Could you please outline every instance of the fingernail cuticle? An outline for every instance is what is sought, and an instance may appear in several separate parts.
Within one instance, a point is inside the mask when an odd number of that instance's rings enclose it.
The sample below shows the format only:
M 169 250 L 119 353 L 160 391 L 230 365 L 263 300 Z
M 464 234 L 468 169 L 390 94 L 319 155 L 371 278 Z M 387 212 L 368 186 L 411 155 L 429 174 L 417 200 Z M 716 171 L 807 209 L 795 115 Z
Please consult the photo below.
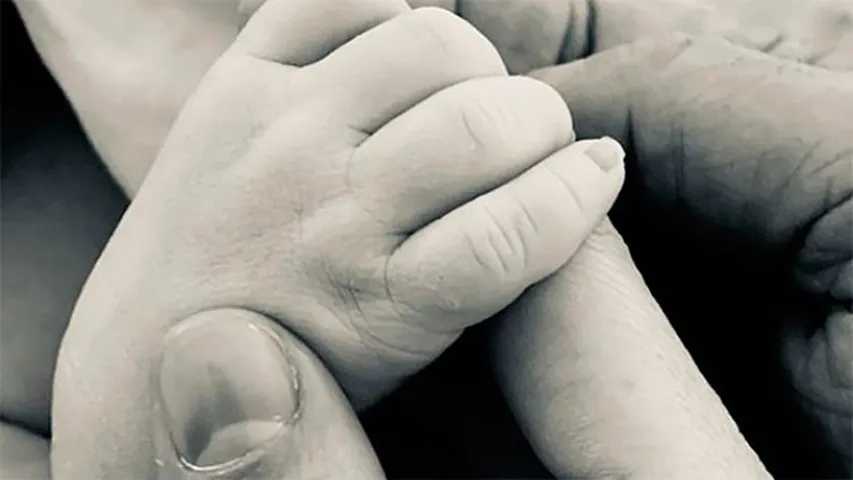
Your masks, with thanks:
M 263 327 L 225 318 L 215 318 L 220 314 L 208 312 L 196 315 L 210 317 L 197 322 L 196 318 L 188 319 L 168 336 L 161 363 L 159 381 L 161 411 L 179 460 L 187 468 L 206 471 L 223 468 L 247 461 L 266 445 L 278 438 L 287 427 L 298 419 L 301 393 L 298 371 L 280 342 Z

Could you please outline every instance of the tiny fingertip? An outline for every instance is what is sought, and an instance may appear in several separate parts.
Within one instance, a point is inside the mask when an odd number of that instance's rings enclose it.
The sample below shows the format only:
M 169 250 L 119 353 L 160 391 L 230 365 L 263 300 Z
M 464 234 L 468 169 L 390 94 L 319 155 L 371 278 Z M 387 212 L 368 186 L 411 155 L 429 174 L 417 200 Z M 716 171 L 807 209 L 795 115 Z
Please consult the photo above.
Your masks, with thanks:
M 584 152 L 602 171 L 607 172 L 612 170 L 624 161 L 625 152 L 621 145 L 611 137 L 605 136 L 592 143 Z

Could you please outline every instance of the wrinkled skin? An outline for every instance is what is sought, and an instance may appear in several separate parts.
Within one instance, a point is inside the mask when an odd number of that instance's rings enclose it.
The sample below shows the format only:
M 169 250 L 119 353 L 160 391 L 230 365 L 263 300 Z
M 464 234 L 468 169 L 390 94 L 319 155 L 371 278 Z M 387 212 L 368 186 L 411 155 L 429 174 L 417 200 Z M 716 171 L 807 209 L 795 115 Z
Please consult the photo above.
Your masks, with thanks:
M 780 359 L 794 399 L 816 422 L 827 445 L 835 452 L 836 473 L 851 471 L 853 448 L 853 283 L 853 129 L 846 119 L 853 115 L 853 83 L 848 75 L 782 62 L 717 41 L 678 39 L 667 42 L 633 45 L 568 66 L 542 70 L 534 74 L 557 86 L 573 109 L 581 135 L 611 134 L 630 142 L 633 158 L 626 198 L 633 200 L 624 227 L 637 252 L 659 283 L 663 304 L 671 308 L 673 323 L 692 322 L 682 328 L 730 339 L 729 349 L 719 345 L 701 345 L 702 350 L 736 357 L 721 361 L 736 368 L 763 349 L 759 341 L 750 351 L 737 346 L 737 329 L 762 331 Z M 630 75 L 630 85 L 611 79 Z
M 227 46 L 259 2 L 232 0 L 188 0 L 151 6 L 151 0 L 128 0 L 123 2 L 68 0 L 59 10 L 50 2 L 27 0 L 18 3 L 37 47 L 80 115 L 84 127 L 116 179 L 130 195 L 136 191 L 182 103 L 211 63 Z M 848 0 L 818 0 L 803 4 L 794 0 L 753 2 L 734 0 L 659 0 L 639 3 L 627 0 L 516 0 L 508 7 L 499 3 L 458 0 L 411 0 L 413 6 L 435 5 L 454 10 L 479 28 L 498 48 L 511 72 L 519 73 L 578 58 L 641 38 L 656 36 L 675 30 L 691 34 L 718 33 L 779 56 L 803 60 L 832 69 L 845 70 L 853 69 L 853 4 Z M 134 136 L 127 136 L 119 119 L 134 118 Z
M 165 345 L 194 316 L 229 310 L 268 317 L 299 337 L 324 361 L 356 409 L 371 403 L 436 358 L 466 328 L 496 314 L 528 288 L 565 264 L 613 204 L 623 181 L 622 148 L 610 139 L 573 143 L 570 113 L 554 89 L 530 77 L 508 77 L 493 46 L 467 22 L 441 8 L 413 10 L 399 1 L 271 0 L 258 10 L 229 50 L 218 59 L 180 114 L 156 162 L 87 281 L 62 344 L 55 378 L 52 467 L 57 478 L 114 478 L 119 473 L 141 479 L 156 475 L 149 408 L 182 384 L 163 381 L 165 365 L 186 363 L 157 360 Z M 304 395 L 307 411 L 322 394 L 306 387 Z M 325 21 L 323 28 L 312 28 L 317 17 Z M 334 430 L 336 426 L 320 424 L 315 430 Z M 320 455 L 307 445 L 307 457 Z M 327 12 L 348 12 L 332 19 Z M 146 381 L 160 376 L 160 386 Z
M 62 64 L 61 60 L 66 53 L 60 43 L 48 33 L 52 31 L 67 38 L 69 52 L 92 52 L 95 45 L 117 45 L 111 41 L 101 42 L 102 38 L 114 39 L 107 26 L 115 16 L 112 8 L 114 4 L 102 5 L 92 2 L 81 2 L 76 11 L 79 16 L 68 14 L 63 18 L 51 18 L 47 9 L 39 9 L 37 2 L 25 1 L 19 3 L 26 16 L 31 31 L 40 47 L 42 53 L 76 106 L 91 135 L 113 173 L 130 193 L 135 191 L 153 155 L 159 148 L 160 143 L 175 113 L 187 93 L 192 90 L 201 74 L 219 52 L 233 37 L 245 17 L 240 11 L 234 12 L 231 4 L 210 2 L 189 3 L 187 8 L 178 8 L 172 11 L 186 29 L 165 29 L 171 35 L 163 36 L 161 31 L 157 31 L 159 38 L 169 38 L 171 43 L 166 45 L 156 44 L 149 41 L 130 42 L 120 46 L 121 50 L 110 54 L 95 56 L 88 61 L 76 65 Z M 770 24 L 795 37 L 802 35 L 807 38 L 815 31 L 833 32 L 835 46 L 827 49 L 823 66 L 841 70 L 848 68 L 851 49 L 849 45 L 850 39 L 848 15 L 850 3 L 841 1 L 824 1 L 809 3 L 805 15 L 798 8 L 781 8 L 778 2 L 744 2 L 739 5 L 750 7 L 742 11 L 745 18 L 760 24 Z M 136 131 L 133 140 L 140 143 L 125 147 L 121 145 L 123 130 L 111 133 L 112 129 L 96 125 L 99 118 L 134 118 Z M 175 57 L 173 52 L 181 51 L 173 46 L 181 44 L 182 33 L 187 33 L 186 38 L 203 38 L 206 43 L 176 61 L 183 68 L 161 68 L 162 62 Z M 155 30 L 160 23 L 147 11 L 142 13 L 126 10 L 129 19 L 133 15 L 134 22 L 125 24 L 125 28 L 121 29 L 123 39 L 127 34 L 129 24 L 141 30 L 140 36 L 147 39 L 152 38 L 143 31 L 149 24 Z M 771 299 L 778 297 L 778 291 L 789 292 L 789 286 L 802 284 L 766 280 L 783 278 L 775 273 L 768 275 L 750 275 L 745 278 L 757 278 Z M 786 342 L 790 347 L 787 352 L 803 354 L 785 356 L 789 365 L 805 364 L 809 342 Z M 632 39 L 608 39 L 605 33 L 614 31 L 601 26 L 595 30 L 596 50 Z M 65 28 L 70 18 L 70 25 L 86 25 L 86 30 L 104 32 L 101 36 L 87 38 L 85 42 L 79 43 L 83 37 L 70 34 Z M 822 209 L 812 205 L 790 207 L 792 212 L 802 209 L 805 213 L 781 217 L 800 224 L 802 218 L 810 218 Z M 563 58 L 550 52 L 544 56 L 549 60 L 520 60 L 520 70 L 524 65 L 542 67 L 549 62 L 572 59 L 571 55 L 563 54 Z M 96 99 L 87 97 L 80 87 L 82 80 L 90 81 L 105 77 L 104 85 L 94 89 L 99 94 Z M 670 290 L 661 287 L 660 294 L 664 297 L 686 296 L 695 299 L 698 295 L 687 295 L 684 290 L 674 287 L 670 284 Z M 755 232 L 762 229 L 736 224 L 729 227 L 738 232 L 746 233 L 746 237 L 755 238 Z M 808 392 L 820 392 L 816 396 L 822 398 L 840 390 L 829 388 L 818 388 L 804 388 Z M 695 254 L 709 252 L 700 241 L 696 247 L 683 247 L 688 253 Z M 827 235 L 822 238 L 845 238 L 843 224 L 830 229 L 837 235 Z M 798 237 L 790 231 L 780 244 L 790 248 Z M 681 279 L 687 274 L 695 278 L 695 272 L 676 271 L 667 278 Z M 115 58 L 138 59 L 130 69 L 120 62 L 114 62 Z M 751 273 L 767 271 L 760 263 L 746 269 Z M 838 28 L 830 30 L 815 28 L 821 22 L 828 22 Z M 649 248 L 641 258 L 653 258 L 657 248 Z M 783 52 L 771 51 L 781 56 L 808 57 L 812 55 L 790 54 Z M 825 323 L 823 314 L 807 316 L 819 319 L 818 326 L 830 325 Z M 145 98 L 143 102 L 133 103 L 122 100 L 130 97 Z M 92 21 L 102 18 L 101 28 L 91 28 Z M 64 328 L 64 319 L 57 319 L 56 328 Z M 829 264 L 839 267 L 847 264 L 836 260 Z M 791 178 L 797 178 L 795 172 L 795 168 L 788 168 Z M 650 160 L 645 164 L 652 173 L 654 163 Z M 753 252 L 754 243 L 740 251 Z M 98 105 L 111 105 L 106 110 L 97 110 Z M 658 158 L 656 154 L 638 157 L 649 159 Z M 195 31 L 206 31 L 204 36 L 192 35 Z M 501 47 L 501 41 L 493 35 L 491 39 Z M 776 258 L 791 258 L 783 253 L 778 253 Z M 842 212 L 834 217 L 846 218 L 843 210 L 835 210 Z M 823 158 L 834 158 L 835 153 L 827 153 Z M 531 54 L 526 50 L 522 49 L 522 58 Z M 525 15 L 533 16 L 533 10 L 525 10 Z M 568 13 L 568 9 L 560 6 L 558 11 Z M 841 159 L 840 168 L 850 164 Z M 789 335 L 788 340 L 802 338 L 795 335 Z M 761 40 L 773 35 L 756 35 Z M 507 60 L 509 55 L 504 47 L 502 52 Z M 814 340 L 811 345 L 820 346 L 821 342 Z M 150 22 L 140 22 L 139 18 L 148 18 Z M 114 102 L 103 102 L 104 98 L 117 100 Z M 727 183 L 720 181 L 719 185 L 722 190 Z M 95 11 L 105 12 L 103 16 L 92 13 Z M 778 319 L 778 315 L 767 315 L 768 318 Z M 787 165 L 797 165 L 798 161 L 794 160 Z M 79 28 L 69 30 L 79 32 L 85 29 Z M 839 278 L 851 278 L 840 273 Z M 801 385 L 808 387 L 807 382 L 800 381 Z M 87 73 L 91 71 L 98 72 L 95 76 Z M 702 165 L 698 163 L 688 162 L 688 165 Z M 775 248 L 786 251 L 776 243 Z M 734 177 L 723 177 L 726 182 Z M 544 41 L 550 46 L 551 38 Z M 198 15 L 197 11 L 204 11 L 204 15 Z M 507 43 L 518 42 L 510 38 Z M 831 323 L 845 326 L 843 322 Z M 719 256 L 729 255 L 730 250 Z M 759 48 L 762 42 L 755 40 Z M 751 256 L 742 253 L 741 258 Z M 820 339 L 820 335 L 808 338 Z M 590 133 L 599 130 L 590 128 Z M 843 139 L 843 134 L 834 138 Z M 824 304 L 842 303 L 833 301 Z M 844 123 L 840 122 L 834 126 L 838 127 Z M 790 159 L 796 159 L 796 155 L 791 155 Z M 505 36 L 513 33 L 504 31 Z M 826 296 L 812 296 L 819 299 Z M 135 92 L 131 96 L 125 92 Z M 839 272 L 839 268 L 829 269 Z M 793 373 L 797 368 L 789 368 Z M 808 378 L 807 374 L 798 378 Z M 716 262 L 708 261 L 711 266 Z M 783 287 L 779 291 L 775 286 Z M 793 322 L 800 325 L 805 322 Z M 821 352 L 819 347 L 814 352 Z M 48 412 L 41 412 L 46 417 Z M 545 9 L 552 7 L 546 4 Z M 788 45 L 782 42 L 777 45 Z M 844 151 L 844 145 L 839 150 Z

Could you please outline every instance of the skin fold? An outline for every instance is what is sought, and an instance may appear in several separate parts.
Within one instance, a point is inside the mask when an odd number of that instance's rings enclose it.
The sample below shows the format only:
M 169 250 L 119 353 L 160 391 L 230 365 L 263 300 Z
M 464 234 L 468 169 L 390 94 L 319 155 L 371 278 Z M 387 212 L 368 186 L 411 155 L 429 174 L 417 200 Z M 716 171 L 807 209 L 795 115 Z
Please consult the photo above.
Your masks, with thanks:
M 501 52 L 505 59 L 511 58 L 508 55 L 508 49 L 502 46 L 505 44 L 512 44 L 519 45 L 524 43 L 513 39 L 512 36 L 515 33 L 506 30 L 502 30 L 498 27 L 492 29 L 491 31 L 500 32 L 496 34 L 491 34 L 488 26 L 488 22 L 482 22 L 477 26 L 484 30 L 484 33 L 496 42 L 497 46 Z M 612 127 L 605 128 L 603 126 L 600 130 L 592 129 L 582 131 L 586 133 L 593 132 L 604 131 L 616 136 L 619 136 L 623 134 L 618 128 Z M 155 119 L 150 123 L 153 125 L 162 124 L 164 118 L 169 118 L 169 114 L 165 115 L 152 115 L 151 118 Z M 65 67 L 54 67 L 55 71 L 62 77 L 62 75 L 68 75 L 67 73 L 63 74 L 62 72 L 72 72 L 75 70 L 73 68 Z M 151 138 L 156 138 L 163 135 L 165 130 L 162 130 L 162 126 L 151 129 L 154 133 L 151 134 Z M 524 64 L 525 61 L 528 65 L 543 66 L 548 63 L 537 63 L 545 60 L 534 60 L 536 61 L 525 60 L 523 61 L 519 60 L 520 64 Z M 177 74 L 184 75 L 181 73 L 175 73 L 180 71 L 180 69 L 161 69 L 163 75 L 173 75 Z M 609 46 L 608 42 L 611 42 L 613 44 L 620 43 L 622 40 L 615 40 L 611 41 L 602 39 L 595 43 L 598 45 L 607 45 Z M 159 149 L 159 141 L 151 141 L 149 147 L 145 147 L 151 150 Z M 177 110 L 177 107 L 175 105 L 182 101 L 181 99 L 170 107 L 167 107 L 163 110 L 167 112 L 171 109 Z M 553 58 L 553 54 L 549 54 L 547 55 L 534 55 L 537 59 L 541 57 L 542 58 Z M 121 170 L 123 168 L 120 166 L 113 166 L 112 169 L 114 173 Z M 47 40 L 41 40 L 43 46 L 43 50 L 50 50 L 50 47 L 45 47 Z M 134 181 L 132 180 L 125 180 L 122 182 L 126 185 L 133 185 Z M 88 101 L 84 98 L 80 98 L 82 99 L 76 101 L 78 105 L 85 103 Z M 123 109 L 128 108 L 128 104 L 121 104 L 115 108 Z M 595 32 L 614 31 L 611 29 L 606 29 L 598 28 Z M 191 58 L 198 59 L 203 63 L 205 61 L 203 56 L 195 56 Z M 500 39 L 502 34 L 510 38 L 507 41 L 503 42 Z M 74 82 L 67 81 L 63 82 L 67 89 L 72 88 L 67 86 L 72 84 Z M 137 88 L 144 90 L 146 89 L 147 82 L 143 82 L 143 84 Z M 614 118 L 622 118 L 620 112 L 614 112 Z M 209 28 L 210 24 L 200 24 L 199 28 Z M 38 19 L 37 15 L 30 14 L 27 18 L 34 19 Z M 117 85 L 124 85 L 120 82 L 113 82 L 109 84 L 112 86 Z M 520 55 L 521 57 L 525 57 L 529 55 L 529 53 L 523 51 Z M 225 45 L 227 41 L 222 40 L 215 45 Z M 740 222 L 736 225 L 731 226 L 732 229 L 736 229 L 740 228 Z M 558 30 L 560 25 L 559 22 L 555 22 L 555 31 Z M 110 70 L 103 65 L 98 67 L 105 71 Z M 132 160 L 126 162 L 130 165 L 138 165 Z M 653 175 L 654 170 L 652 169 L 655 167 L 649 167 L 651 173 L 648 175 Z M 839 238 L 838 235 L 823 235 L 835 238 Z M 214 50 L 222 47 L 210 47 L 210 51 Z M 571 58 L 571 55 L 565 53 L 562 55 L 568 57 L 566 58 Z M 151 95 L 158 98 L 164 97 L 163 95 Z M 223 38 L 225 38 L 232 33 L 223 34 Z M 207 67 L 202 66 L 197 71 L 201 71 Z M 825 224 L 832 224 L 831 220 L 822 223 Z M 561 8 L 561 12 L 565 12 L 570 13 L 565 9 Z M 509 59 L 507 63 L 513 64 L 513 60 Z M 152 102 L 146 102 L 145 104 L 146 106 L 152 104 Z M 121 154 L 116 156 L 113 156 L 113 158 L 120 158 Z M 527 32 L 534 31 L 534 29 L 530 29 L 525 31 Z M 140 178 L 140 174 L 136 174 L 136 178 Z M 145 78 L 144 74 L 143 76 L 133 78 Z M 93 118 L 99 115 L 91 114 Z M 652 165 L 652 162 L 647 162 L 647 165 Z M 119 174 L 118 176 L 120 180 L 123 176 Z M 50 64 L 50 55 L 48 55 L 48 60 Z M 157 58 L 156 55 L 151 56 L 151 58 Z M 145 135 L 140 135 L 139 138 L 145 137 Z M 761 18 L 764 18 L 765 20 L 769 17 L 765 16 Z M 55 58 L 61 58 L 58 54 Z M 573 102 L 570 102 L 574 110 Z M 129 178 L 135 174 L 133 174 L 127 176 Z M 594 110 L 594 108 L 590 107 L 589 110 Z M 86 49 L 79 49 L 82 51 L 86 51 Z M 516 67 L 520 69 L 527 67 Z M 144 64 L 141 65 L 144 71 Z M 81 114 L 85 117 L 86 115 L 85 113 Z M 228 30 L 229 32 L 233 32 L 233 30 Z M 828 4 L 831 2 L 826 2 L 824 3 Z M 169 79 L 165 81 L 173 81 Z M 565 91 L 563 95 L 567 95 Z M 116 165 L 113 161 L 112 165 Z M 130 187 L 131 191 L 134 187 Z M 473 16 L 471 21 L 474 21 Z M 180 94 L 175 96 L 180 97 Z M 814 259 L 809 261 L 814 262 Z M 141 150 L 134 150 L 137 151 L 143 151 Z M 783 11 L 780 8 L 779 11 Z M 239 20 L 238 23 L 243 20 Z M 541 50 L 547 50 L 546 48 Z M 193 82 L 187 82 L 188 84 Z M 188 89 L 191 87 L 185 87 Z M 817 239 L 820 236 L 816 236 Z M 842 275 L 840 278 L 844 278 Z M 832 318 L 838 318 L 836 316 Z M 110 157 L 108 155 L 108 160 Z M 724 179 L 726 181 L 730 180 Z M 144 117 L 145 115 L 140 116 Z M 834 216 L 838 217 L 839 215 Z M 843 215 L 840 217 L 843 218 Z M 38 30 L 37 28 L 34 30 Z M 37 41 L 39 40 L 37 37 Z M 156 102 L 153 104 L 157 104 Z M 723 185 L 726 183 L 722 183 Z M 696 194 L 697 196 L 700 194 Z M 25 12 L 26 14 L 26 7 Z M 72 95 L 73 98 L 73 92 Z M 843 440 L 843 434 L 842 437 Z
M 209 66 L 230 43 L 260 1 L 239 2 L 235 0 L 188 0 L 152 6 L 150 0 L 132 0 L 120 4 L 103 0 L 68 0 L 60 10 L 53 2 L 25 1 L 17 3 L 38 50 L 73 104 L 91 140 L 121 186 L 132 195 L 140 185 L 180 107 Z M 692 34 L 718 33 L 750 47 L 840 71 L 849 70 L 853 64 L 850 45 L 853 38 L 853 6 L 849 0 L 818 0 L 794 4 L 793 0 L 746 2 L 735 0 L 660 0 L 639 3 L 626 0 L 527 0 L 513 1 L 508 8 L 503 2 L 452 0 L 413 0 L 412 7 L 437 6 L 453 10 L 477 27 L 493 42 L 512 73 L 525 73 L 532 69 L 569 61 L 632 41 L 676 31 Z M 113 119 L 134 118 L 136 134 L 129 138 Z
M 320 438 L 320 451 L 339 442 L 346 447 L 340 454 L 360 466 L 366 445 L 344 407 L 341 420 L 320 417 L 323 390 L 297 381 L 290 396 L 307 414 L 290 413 L 297 407 L 253 405 L 271 392 L 243 386 L 273 378 L 277 362 L 260 358 L 266 342 L 251 340 L 245 330 L 226 336 L 235 361 L 219 365 L 220 355 L 197 358 L 216 344 L 207 343 L 194 317 L 218 316 L 231 325 L 243 316 L 266 318 L 298 336 L 322 359 L 357 408 L 368 405 L 433 360 L 469 326 L 489 318 L 567 261 L 612 205 L 623 180 L 621 147 L 610 139 L 572 143 L 571 115 L 552 88 L 527 77 L 508 77 L 490 43 L 463 20 L 440 8 L 408 11 L 404 3 L 315 2 L 299 4 L 289 1 L 268 2 L 256 12 L 230 49 L 214 65 L 180 115 L 156 163 L 102 255 L 77 304 L 59 356 L 54 395 L 52 467 L 54 478 L 171 477 L 165 473 L 175 461 L 155 450 L 161 428 L 150 421 L 164 416 L 180 460 L 196 470 L 208 467 L 234 473 L 220 444 L 229 442 L 236 427 L 245 443 L 240 457 L 267 475 L 304 478 L 300 471 L 345 472 L 349 478 L 377 478 L 377 471 L 319 457 L 311 444 L 300 445 L 287 430 L 305 428 L 307 440 L 343 423 L 346 439 Z M 278 452 L 305 451 L 295 469 L 284 460 L 254 460 L 256 448 Z M 183 398 L 208 389 L 232 407 Z M 226 415 L 249 418 L 203 429 L 200 425 Z M 265 447 L 265 440 L 284 439 L 293 445 Z M 211 377 L 196 389 L 186 385 L 200 375 Z M 317 17 L 328 22 L 322 32 L 312 28 Z M 239 373 L 228 373 L 233 363 L 246 363 Z M 329 12 L 350 12 L 331 22 Z M 285 357 L 293 340 L 281 340 Z M 423 140 L 434 148 L 411 148 Z M 180 371 L 197 363 L 196 373 Z
M 853 294 L 850 283 L 851 221 L 849 200 L 853 187 L 853 158 L 850 154 L 853 131 L 843 119 L 853 113 L 853 92 L 848 75 L 784 62 L 716 40 L 677 38 L 663 42 L 631 45 L 574 64 L 537 71 L 534 75 L 554 85 L 572 107 L 581 135 L 610 134 L 632 145 L 631 175 L 627 193 L 643 207 L 631 213 L 644 220 L 642 230 L 648 231 L 650 218 L 677 218 L 686 230 L 678 236 L 663 224 L 655 231 L 683 243 L 677 248 L 655 236 L 656 247 L 636 233 L 639 245 L 697 257 L 691 268 L 705 268 L 709 280 L 714 279 L 713 259 L 728 257 L 726 276 L 744 278 L 752 293 L 740 300 L 744 314 L 735 321 L 760 325 L 784 368 L 788 396 L 815 421 L 825 458 L 832 466 L 832 475 L 850 474 L 853 447 L 851 385 L 851 301 Z M 669 284 L 669 289 L 682 294 L 682 304 L 672 303 L 687 318 L 696 315 L 697 297 Z M 664 266 L 675 282 L 687 272 Z M 714 291 L 701 281 L 691 286 L 699 291 Z M 633 78 L 630 84 L 612 80 L 622 75 Z M 735 123 L 724 112 L 738 111 Z M 740 299 L 733 291 L 722 294 Z M 698 256 L 696 248 L 709 252 Z M 801 115 L 782 114 L 800 110 Z

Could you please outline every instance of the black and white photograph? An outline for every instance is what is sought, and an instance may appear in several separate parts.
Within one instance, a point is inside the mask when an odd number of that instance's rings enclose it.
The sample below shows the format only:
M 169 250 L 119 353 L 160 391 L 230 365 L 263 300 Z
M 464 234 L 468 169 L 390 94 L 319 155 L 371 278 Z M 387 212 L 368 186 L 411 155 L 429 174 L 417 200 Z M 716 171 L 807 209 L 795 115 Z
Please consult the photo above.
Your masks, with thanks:
M 0 0 L 0 46 L 0 480 L 463 480 L 853 480 L 853 0 Z

